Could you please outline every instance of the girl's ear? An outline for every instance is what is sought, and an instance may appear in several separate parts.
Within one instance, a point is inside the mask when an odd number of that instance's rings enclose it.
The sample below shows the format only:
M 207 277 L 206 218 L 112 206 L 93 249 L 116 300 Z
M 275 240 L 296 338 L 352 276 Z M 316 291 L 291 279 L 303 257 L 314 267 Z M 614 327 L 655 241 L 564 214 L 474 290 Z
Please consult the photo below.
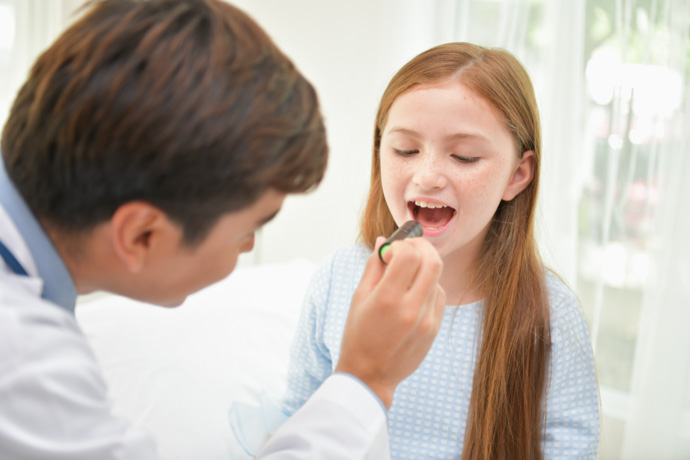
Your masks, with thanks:
M 165 251 L 175 247 L 175 242 L 179 237 L 179 232 L 170 221 L 162 210 L 146 202 L 129 202 L 120 206 L 115 212 L 110 221 L 112 232 L 111 242 L 114 251 L 130 272 L 137 273 L 143 270 L 148 263 Z
M 502 197 L 503 200 L 510 201 L 527 187 L 533 179 L 536 159 L 535 161 L 534 151 L 529 150 L 524 152 L 517 165 L 510 179 Z

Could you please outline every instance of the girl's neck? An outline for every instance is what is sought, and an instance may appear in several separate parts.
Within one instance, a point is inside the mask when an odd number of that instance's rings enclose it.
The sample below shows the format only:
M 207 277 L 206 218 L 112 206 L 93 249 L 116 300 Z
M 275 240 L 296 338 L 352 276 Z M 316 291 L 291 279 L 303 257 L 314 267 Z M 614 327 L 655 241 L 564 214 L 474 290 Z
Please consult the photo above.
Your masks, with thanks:
M 472 276 L 476 258 L 467 255 L 451 254 L 443 258 L 444 266 L 443 272 L 440 279 L 440 283 L 446 294 L 446 304 L 455 306 L 473 303 L 483 298 L 483 297 L 475 282 L 473 283 Z
M 458 306 L 470 304 L 481 300 L 483 296 L 476 287 L 470 285 L 468 280 L 456 277 L 444 276 L 441 279 L 441 285 L 446 292 L 446 306 Z M 459 278 L 462 281 L 458 281 Z

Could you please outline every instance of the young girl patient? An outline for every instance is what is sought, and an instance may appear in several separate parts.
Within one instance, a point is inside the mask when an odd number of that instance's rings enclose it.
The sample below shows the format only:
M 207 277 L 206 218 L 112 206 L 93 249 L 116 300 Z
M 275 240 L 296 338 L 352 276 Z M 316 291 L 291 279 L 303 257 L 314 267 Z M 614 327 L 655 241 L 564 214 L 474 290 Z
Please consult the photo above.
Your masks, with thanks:
M 541 262 L 533 232 L 541 158 L 540 122 L 532 85 L 524 68 L 509 52 L 462 43 L 452 43 L 434 47 L 411 60 L 393 77 L 381 99 L 375 123 L 370 195 L 361 222 L 361 243 L 342 248 L 320 265 L 309 289 L 291 353 L 288 388 L 282 404 L 285 414 L 294 413 L 333 371 L 339 359 L 341 340 L 350 302 L 377 236 L 388 235 L 408 220 L 416 219 L 444 260 L 441 283 L 447 294 L 447 305 L 438 337 L 421 367 L 397 388 L 388 416 L 391 456 L 396 459 L 552 459 L 597 458 L 600 424 L 598 387 L 587 325 L 575 294 Z

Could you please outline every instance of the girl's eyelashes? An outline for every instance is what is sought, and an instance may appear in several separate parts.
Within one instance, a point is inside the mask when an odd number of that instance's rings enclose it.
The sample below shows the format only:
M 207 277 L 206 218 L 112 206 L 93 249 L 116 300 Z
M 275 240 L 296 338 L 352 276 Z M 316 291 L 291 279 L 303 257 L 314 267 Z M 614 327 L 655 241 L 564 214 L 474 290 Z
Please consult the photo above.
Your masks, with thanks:
M 419 150 L 403 150 L 395 148 L 393 149 L 396 154 L 403 156 L 409 156 L 414 154 L 419 153 Z
M 453 154 L 449 155 L 456 160 L 462 163 L 473 163 L 478 161 L 480 157 L 469 157 Z M 419 153 L 421 151 L 417 149 L 408 150 L 393 148 L 394 153 L 401 156 L 411 156 Z
M 453 154 L 451 157 L 457 160 L 462 163 L 473 163 L 478 161 L 480 157 L 467 157 Z

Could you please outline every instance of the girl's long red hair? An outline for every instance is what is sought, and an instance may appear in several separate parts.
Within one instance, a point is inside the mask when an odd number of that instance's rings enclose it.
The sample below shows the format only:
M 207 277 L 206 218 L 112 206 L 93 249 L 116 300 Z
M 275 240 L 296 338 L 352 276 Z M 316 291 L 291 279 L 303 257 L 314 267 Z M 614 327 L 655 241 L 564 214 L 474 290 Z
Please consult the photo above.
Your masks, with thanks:
M 418 85 L 434 83 L 447 78 L 456 78 L 481 96 L 502 113 L 507 129 L 513 134 L 518 157 L 528 150 L 534 151 L 535 163 L 534 179 L 514 200 L 501 202 L 493 218 L 473 276 L 485 299 L 480 350 L 476 366 L 462 456 L 463 460 L 502 459 L 542 459 L 544 405 L 550 344 L 549 308 L 543 267 L 534 238 L 534 217 L 538 190 L 541 149 L 540 123 L 535 95 L 529 76 L 517 59 L 505 50 L 490 49 L 467 43 L 450 43 L 432 48 L 411 60 L 394 76 L 384 93 L 377 113 L 374 138 L 370 192 L 361 223 L 360 239 L 371 248 L 377 236 L 391 234 L 397 227 L 387 207 L 382 190 L 379 152 L 381 135 L 391 106 L 397 97 Z

